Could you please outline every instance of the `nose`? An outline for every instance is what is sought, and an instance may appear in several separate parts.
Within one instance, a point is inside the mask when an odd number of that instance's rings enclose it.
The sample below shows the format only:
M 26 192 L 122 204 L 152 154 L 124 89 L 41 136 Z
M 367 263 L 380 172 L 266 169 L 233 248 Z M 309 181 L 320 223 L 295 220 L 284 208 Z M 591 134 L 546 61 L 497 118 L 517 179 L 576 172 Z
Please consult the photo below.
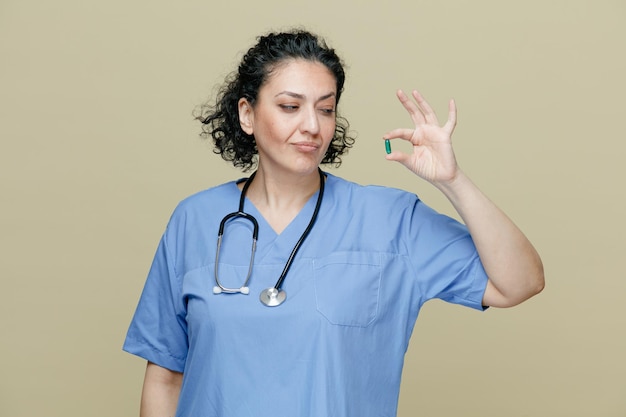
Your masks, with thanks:
M 317 135 L 320 131 L 320 125 L 319 116 L 315 108 L 307 108 L 302 114 L 303 119 L 301 123 L 301 131 L 304 133 L 308 133 L 312 135 Z

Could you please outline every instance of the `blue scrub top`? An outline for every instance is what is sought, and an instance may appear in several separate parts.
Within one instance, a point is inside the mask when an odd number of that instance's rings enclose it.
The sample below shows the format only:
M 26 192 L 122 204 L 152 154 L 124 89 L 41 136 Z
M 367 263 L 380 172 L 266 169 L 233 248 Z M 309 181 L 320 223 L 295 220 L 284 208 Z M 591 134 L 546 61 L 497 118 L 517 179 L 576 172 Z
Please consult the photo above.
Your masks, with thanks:
M 250 294 L 213 294 L 217 231 L 222 217 L 237 210 L 240 193 L 235 181 L 198 193 L 182 201 L 174 212 L 159 245 L 123 349 L 173 371 L 185 372 L 176 416 L 195 417 L 224 416 L 232 417 L 273 416 L 396 416 L 403 360 L 419 309 L 429 299 L 436 298 L 482 310 L 481 302 L 488 280 L 465 225 L 433 211 L 411 193 L 379 186 L 360 186 L 327 173 L 326 188 L 318 219 L 299 251 L 283 285 L 288 297 L 281 306 L 270 308 L 259 302 L 259 292 L 275 284 L 292 250 L 310 220 L 317 198 L 315 194 L 281 235 L 277 235 L 248 199 L 244 209 L 259 221 L 259 240 L 250 283 Z M 248 271 L 252 228 L 248 221 L 236 219 L 227 224 L 220 256 L 219 276 L 225 287 L 241 287 Z

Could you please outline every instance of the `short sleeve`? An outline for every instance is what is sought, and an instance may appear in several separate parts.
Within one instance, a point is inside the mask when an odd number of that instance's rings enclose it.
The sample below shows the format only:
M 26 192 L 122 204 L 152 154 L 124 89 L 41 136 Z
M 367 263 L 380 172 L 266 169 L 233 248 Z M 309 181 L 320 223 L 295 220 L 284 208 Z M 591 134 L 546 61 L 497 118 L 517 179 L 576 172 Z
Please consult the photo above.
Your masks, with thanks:
M 124 343 L 123 350 L 141 357 L 162 367 L 175 371 L 182 372 L 184 368 L 187 355 L 188 347 L 186 316 L 181 294 L 181 287 L 174 266 L 174 262 L 168 249 L 165 235 L 160 241 L 141 296 Z
M 407 244 L 413 246 L 407 249 L 414 255 L 412 258 L 417 277 L 420 290 L 425 301 L 429 299 L 436 298 L 452 303 L 462 305 L 480 310 L 484 310 L 482 302 L 488 279 L 481 262 L 470 234 L 465 225 L 450 217 L 436 212 L 418 199 L 412 210 L 409 229 L 409 239 Z

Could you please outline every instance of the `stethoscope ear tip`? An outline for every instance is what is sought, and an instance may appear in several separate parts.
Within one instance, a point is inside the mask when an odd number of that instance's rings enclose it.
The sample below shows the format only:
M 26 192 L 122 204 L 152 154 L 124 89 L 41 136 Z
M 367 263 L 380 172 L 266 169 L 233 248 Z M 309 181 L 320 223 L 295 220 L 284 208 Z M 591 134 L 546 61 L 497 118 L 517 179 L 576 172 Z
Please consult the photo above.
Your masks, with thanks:
M 213 294 L 229 293 L 231 294 L 239 292 L 240 293 L 245 295 L 249 294 L 249 287 L 245 286 L 240 288 L 239 290 L 226 288 L 219 286 L 214 286 L 212 292 L 213 290 Z

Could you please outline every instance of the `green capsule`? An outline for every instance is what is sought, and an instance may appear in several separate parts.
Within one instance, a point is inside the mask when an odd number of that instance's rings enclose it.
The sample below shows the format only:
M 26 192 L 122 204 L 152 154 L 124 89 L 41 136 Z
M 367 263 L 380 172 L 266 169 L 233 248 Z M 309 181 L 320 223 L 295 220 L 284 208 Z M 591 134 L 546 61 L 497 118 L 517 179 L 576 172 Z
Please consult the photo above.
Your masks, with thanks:
M 389 139 L 385 139 L 385 149 L 387 154 L 390 154 L 392 152 L 391 147 L 390 141 Z

